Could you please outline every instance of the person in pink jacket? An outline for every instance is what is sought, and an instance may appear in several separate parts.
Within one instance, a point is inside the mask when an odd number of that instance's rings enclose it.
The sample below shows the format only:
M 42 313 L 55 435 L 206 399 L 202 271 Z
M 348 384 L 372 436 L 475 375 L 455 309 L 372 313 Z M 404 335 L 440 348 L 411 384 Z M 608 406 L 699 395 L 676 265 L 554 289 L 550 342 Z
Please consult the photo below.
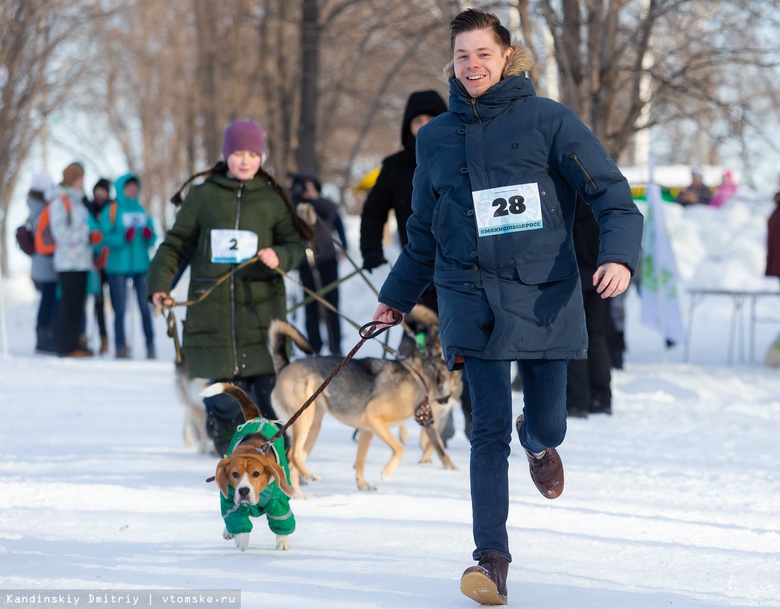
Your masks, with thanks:
M 727 200 L 737 193 L 737 185 L 734 180 L 732 172 L 728 170 L 724 172 L 721 184 L 716 189 L 715 193 L 710 201 L 710 206 L 719 208 L 724 206 Z

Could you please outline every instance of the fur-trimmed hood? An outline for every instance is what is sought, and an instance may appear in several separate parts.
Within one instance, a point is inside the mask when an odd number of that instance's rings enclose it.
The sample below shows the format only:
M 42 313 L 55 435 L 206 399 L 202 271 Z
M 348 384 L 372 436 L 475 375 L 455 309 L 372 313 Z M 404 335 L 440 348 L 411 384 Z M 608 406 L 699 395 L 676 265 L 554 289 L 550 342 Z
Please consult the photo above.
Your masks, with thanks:
M 517 76 L 531 69 L 535 63 L 535 57 L 531 49 L 522 43 L 517 42 L 512 47 L 512 56 L 503 73 L 502 78 L 509 76 Z M 445 66 L 443 70 L 444 75 L 449 79 L 454 78 L 455 76 L 453 60 L 450 60 Z

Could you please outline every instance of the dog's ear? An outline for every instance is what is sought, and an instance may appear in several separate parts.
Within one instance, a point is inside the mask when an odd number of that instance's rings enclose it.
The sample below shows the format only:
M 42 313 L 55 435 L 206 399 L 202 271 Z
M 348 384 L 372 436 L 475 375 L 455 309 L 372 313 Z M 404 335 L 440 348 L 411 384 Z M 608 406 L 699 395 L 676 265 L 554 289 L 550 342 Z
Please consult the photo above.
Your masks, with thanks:
M 265 464 L 265 469 L 268 474 L 273 477 L 277 484 L 284 494 L 291 498 L 294 494 L 296 489 L 287 482 L 285 471 L 283 467 L 269 459 Z
M 229 488 L 229 482 L 227 469 L 231 459 L 231 457 L 226 457 L 219 462 L 216 469 L 215 478 L 216 483 L 220 491 L 225 498 L 228 498 Z

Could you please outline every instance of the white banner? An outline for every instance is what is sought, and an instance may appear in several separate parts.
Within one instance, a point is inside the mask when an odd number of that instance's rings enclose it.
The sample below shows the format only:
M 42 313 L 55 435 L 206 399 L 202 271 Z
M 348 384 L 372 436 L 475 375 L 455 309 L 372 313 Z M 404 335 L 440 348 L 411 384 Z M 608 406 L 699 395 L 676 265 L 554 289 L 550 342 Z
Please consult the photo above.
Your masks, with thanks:
M 654 183 L 652 159 L 650 165 L 650 177 L 647 189 L 647 215 L 645 219 L 642 249 L 641 284 L 640 290 L 642 306 L 641 317 L 642 323 L 658 329 L 668 342 L 683 343 L 685 338 L 680 307 L 678 284 L 678 274 L 674 255 L 664 223 L 663 204 L 660 187 Z

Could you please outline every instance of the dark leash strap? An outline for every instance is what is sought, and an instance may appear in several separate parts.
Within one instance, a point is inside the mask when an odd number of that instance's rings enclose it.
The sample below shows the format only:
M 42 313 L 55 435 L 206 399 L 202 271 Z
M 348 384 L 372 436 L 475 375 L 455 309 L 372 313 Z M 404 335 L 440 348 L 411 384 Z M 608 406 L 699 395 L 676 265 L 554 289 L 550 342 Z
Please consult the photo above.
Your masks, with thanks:
M 430 427 L 434 422 L 433 412 L 429 402 L 429 389 L 421 373 L 410 366 L 406 367 L 416 375 L 422 384 L 425 391 L 425 397 L 422 403 L 417 406 L 414 413 L 415 421 L 424 428 Z
M 359 329 L 359 333 L 361 337 L 358 342 L 329 375 L 318 388 L 295 413 L 268 441 L 263 443 L 257 450 L 263 453 L 267 451 L 269 446 L 282 436 L 286 431 L 317 398 L 355 355 L 367 340 L 375 338 L 388 329 L 401 323 L 402 317 L 398 316 L 393 322 L 383 322 L 373 321 L 363 325 Z

